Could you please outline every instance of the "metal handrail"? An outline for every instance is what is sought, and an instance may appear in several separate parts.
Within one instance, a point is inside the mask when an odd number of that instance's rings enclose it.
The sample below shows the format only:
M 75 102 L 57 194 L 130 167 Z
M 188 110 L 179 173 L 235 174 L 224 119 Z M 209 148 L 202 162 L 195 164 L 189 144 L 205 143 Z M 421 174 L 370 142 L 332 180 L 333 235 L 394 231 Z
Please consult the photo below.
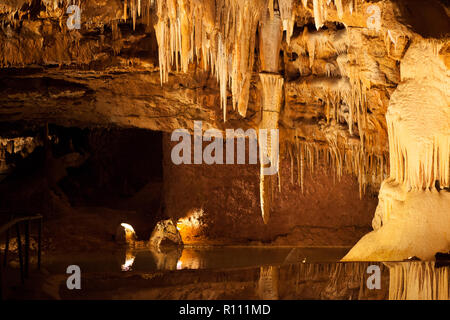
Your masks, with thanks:
M 38 220 L 38 257 L 37 266 L 39 271 L 41 266 L 42 236 L 42 215 L 36 215 L 34 216 L 28 216 L 20 217 L 16 218 L 1 226 L 0 227 L 0 235 L 6 232 L 6 237 L 4 254 L 3 261 L 3 266 L 6 267 L 8 262 L 7 257 L 9 249 L 10 234 L 10 230 L 15 226 L 16 232 L 18 252 L 19 258 L 21 282 L 24 283 L 24 279 L 28 278 L 29 272 L 29 259 L 30 239 L 30 235 L 31 221 L 35 221 Z M 24 250 L 25 258 L 25 262 L 22 255 L 22 242 L 20 232 L 20 224 L 25 222 L 25 252 Z M 0 259 L 0 299 L 3 299 L 2 293 L 3 289 L 2 276 L 2 264 Z

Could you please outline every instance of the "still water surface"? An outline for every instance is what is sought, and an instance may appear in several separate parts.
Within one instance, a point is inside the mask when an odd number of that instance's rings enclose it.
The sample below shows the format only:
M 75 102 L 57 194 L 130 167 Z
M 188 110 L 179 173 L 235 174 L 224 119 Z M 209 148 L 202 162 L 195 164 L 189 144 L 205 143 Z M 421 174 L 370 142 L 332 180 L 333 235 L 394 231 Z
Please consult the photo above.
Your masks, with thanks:
M 162 272 L 170 272 L 170 283 L 174 291 L 180 291 L 204 278 L 198 285 L 200 291 L 206 283 L 223 283 L 225 287 L 232 283 L 242 284 L 243 292 L 236 291 L 240 298 L 279 299 L 437 299 L 449 300 L 449 267 L 436 267 L 434 262 L 394 262 L 380 263 L 358 262 L 344 263 L 339 261 L 348 252 L 349 248 L 303 248 L 281 247 L 186 247 L 182 249 L 163 252 L 147 249 L 125 249 L 112 253 L 104 253 L 46 257 L 43 264 L 50 273 L 62 274 L 69 264 L 79 265 L 84 274 L 106 273 L 115 274 L 123 280 L 120 275 Z M 168 290 L 164 283 L 165 279 L 157 283 Z M 242 276 L 235 277 L 238 270 L 242 270 Z M 164 298 L 171 298 L 170 291 Z M 192 276 L 192 284 L 188 281 Z

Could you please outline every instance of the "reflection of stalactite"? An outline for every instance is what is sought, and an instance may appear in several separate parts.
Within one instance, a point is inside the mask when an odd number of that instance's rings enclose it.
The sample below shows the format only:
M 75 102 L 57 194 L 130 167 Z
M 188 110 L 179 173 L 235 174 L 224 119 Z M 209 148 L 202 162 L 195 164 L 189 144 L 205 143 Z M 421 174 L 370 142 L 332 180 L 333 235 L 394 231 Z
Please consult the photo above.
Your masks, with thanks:
M 407 263 L 386 263 L 390 270 L 389 300 L 449 300 L 449 267 L 435 268 L 435 262 L 409 262 Z
M 285 299 L 285 295 L 292 299 L 305 299 L 304 287 L 311 288 L 310 283 L 318 284 L 313 297 L 313 299 L 355 299 L 359 300 L 366 299 L 387 297 L 387 286 L 386 267 L 381 264 L 374 264 L 380 267 L 381 285 L 380 290 L 372 290 L 368 288 L 367 281 L 370 275 L 367 271 L 369 266 L 375 263 L 307 263 L 293 264 L 282 268 L 279 273 L 279 279 L 280 283 L 288 282 L 289 288 L 280 291 L 280 297 Z
M 279 271 L 277 267 L 271 266 L 264 266 L 260 268 L 260 273 L 258 285 L 258 289 L 260 298 L 264 300 L 278 300 L 278 283 Z

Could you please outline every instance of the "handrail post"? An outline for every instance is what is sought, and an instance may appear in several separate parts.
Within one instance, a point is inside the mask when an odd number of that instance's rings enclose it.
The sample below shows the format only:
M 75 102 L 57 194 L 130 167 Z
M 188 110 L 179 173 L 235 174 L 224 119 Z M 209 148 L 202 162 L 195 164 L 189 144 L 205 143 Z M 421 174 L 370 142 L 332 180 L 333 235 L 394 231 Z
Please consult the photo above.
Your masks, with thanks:
M 7 230 L 6 231 L 6 238 L 5 242 L 4 257 L 4 262 L 3 262 L 5 269 L 7 266 L 7 257 L 9 249 L 10 235 L 10 229 L 9 229 Z
M 3 278 L 2 265 L 0 262 L 0 301 L 3 300 Z
M 25 222 L 25 257 L 24 272 L 25 278 L 28 278 L 29 276 L 29 260 L 30 240 L 30 221 L 28 218 Z
M 43 226 L 42 216 L 39 220 L 38 218 L 38 270 L 40 270 L 41 266 L 41 261 L 42 241 L 42 224 Z
M 20 267 L 21 281 L 23 285 L 24 283 L 23 263 L 22 250 L 22 246 L 20 234 L 20 228 L 19 223 L 16 223 L 17 242 L 18 247 L 19 261 Z

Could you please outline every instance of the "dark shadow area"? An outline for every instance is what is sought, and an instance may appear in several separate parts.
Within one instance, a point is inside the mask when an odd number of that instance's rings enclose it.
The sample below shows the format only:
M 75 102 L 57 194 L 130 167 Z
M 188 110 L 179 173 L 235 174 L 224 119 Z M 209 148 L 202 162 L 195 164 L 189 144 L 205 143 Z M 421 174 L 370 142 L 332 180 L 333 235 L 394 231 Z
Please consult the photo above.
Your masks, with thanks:
M 450 33 L 450 20 L 443 5 L 448 5 L 448 1 L 426 0 L 398 0 L 396 2 L 398 10 L 398 20 L 405 24 L 410 26 L 413 31 L 426 38 L 442 38 L 448 36 Z
M 13 213 L 30 214 L 42 214 L 50 231 L 55 234 L 60 231 L 67 234 L 64 226 L 73 225 L 74 220 L 80 230 L 74 230 L 74 237 L 79 232 L 110 240 L 120 222 L 128 222 L 135 226 L 136 233 L 140 239 L 147 239 L 156 223 L 162 215 L 161 203 L 163 183 L 162 133 L 141 129 L 105 128 L 67 128 L 48 124 L 48 130 L 44 127 L 27 130 L 4 136 L 1 142 L 0 195 L 1 210 L 9 216 Z

